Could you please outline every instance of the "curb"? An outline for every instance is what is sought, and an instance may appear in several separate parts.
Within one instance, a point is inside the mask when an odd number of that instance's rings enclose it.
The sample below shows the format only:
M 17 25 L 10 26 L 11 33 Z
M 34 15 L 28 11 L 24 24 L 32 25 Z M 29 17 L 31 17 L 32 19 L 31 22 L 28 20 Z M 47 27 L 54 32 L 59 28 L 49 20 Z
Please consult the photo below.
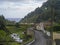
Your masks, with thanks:
M 35 43 L 35 38 L 33 41 L 25 45 L 31 45 L 34 41 Z

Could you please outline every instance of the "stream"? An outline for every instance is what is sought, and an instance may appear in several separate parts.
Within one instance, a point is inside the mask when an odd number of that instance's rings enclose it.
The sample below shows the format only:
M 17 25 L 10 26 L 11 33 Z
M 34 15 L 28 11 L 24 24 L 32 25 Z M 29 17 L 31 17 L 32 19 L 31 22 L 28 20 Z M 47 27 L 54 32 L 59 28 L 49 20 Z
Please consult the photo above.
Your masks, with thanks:
M 13 38 L 16 42 L 22 43 L 23 41 L 24 40 L 20 39 L 20 36 L 18 34 L 14 33 L 13 33 L 10 35 L 12 39 Z

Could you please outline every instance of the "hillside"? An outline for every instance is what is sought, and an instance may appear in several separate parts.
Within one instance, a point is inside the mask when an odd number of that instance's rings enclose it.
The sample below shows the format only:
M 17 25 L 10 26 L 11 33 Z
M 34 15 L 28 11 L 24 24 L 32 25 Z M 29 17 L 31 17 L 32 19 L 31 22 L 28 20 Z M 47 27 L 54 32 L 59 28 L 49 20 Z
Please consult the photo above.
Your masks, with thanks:
M 7 20 L 12 21 L 18 22 L 22 19 L 20 18 L 6 18 Z
M 35 9 L 35 10 L 27 14 L 27 16 L 26 16 L 20 21 L 20 23 L 37 23 L 42 21 L 48 21 L 48 20 L 51 20 L 51 17 L 52 17 L 52 11 L 54 11 L 54 20 L 55 22 L 60 22 L 60 0 L 54 0 L 52 1 L 53 3 L 52 4 L 53 6 L 51 6 L 51 4 L 50 3 L 51 1 L 49 0 L 47 2 L 43 3 L 42 7 L 39 7 Z M 54 8 L 52 9 L 52 7 Z M 53 10 L 53 9 L 55 9 Z M 52 11 L 51 10 L 52 10 Z

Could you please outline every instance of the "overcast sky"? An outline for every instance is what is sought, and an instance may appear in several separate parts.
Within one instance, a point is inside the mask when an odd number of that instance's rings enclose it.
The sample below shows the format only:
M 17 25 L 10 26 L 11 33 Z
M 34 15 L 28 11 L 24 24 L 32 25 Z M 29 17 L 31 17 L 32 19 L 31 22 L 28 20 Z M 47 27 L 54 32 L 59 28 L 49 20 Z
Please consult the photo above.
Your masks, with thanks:
M 46 2 L 48 0 L 0 0 L 0 16 L 2 13 L 5 17 L 6 18 L 22 18 L 30 12 L 37 8 L 38 7 L 42 7 L 40 6 L 44 3 L 42 2 Z

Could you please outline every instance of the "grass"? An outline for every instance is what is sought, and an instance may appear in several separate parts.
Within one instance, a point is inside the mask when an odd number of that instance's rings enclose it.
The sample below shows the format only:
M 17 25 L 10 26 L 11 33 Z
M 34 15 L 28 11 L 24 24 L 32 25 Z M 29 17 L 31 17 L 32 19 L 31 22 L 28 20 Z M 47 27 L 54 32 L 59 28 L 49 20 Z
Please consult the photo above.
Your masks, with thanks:
M 25 31 L 26 31 L 28 27 L 31 27 L 27 25 L 21 25 L 19 28 L 15 26 L 6 26 L 6 27 L 9 31 L 13 33 L 17 33 L 20 37 L 21 39 L 25 39 L 26 35 L 24 34 L 21 33 Z M 0 30 L 0 41 L 14 41 L 11 37 L 10 39 L 10 35 L 6 35 L 8 34 L 2 30 Z M 10 43 L 7 42 L 3 44 L 6 45 L 22 45 L 20 43 L 14 42 L 8 42 Z M 25 40 L 25 42 L 24 43 L 31 40 L 31 37 L 29 40 Z
M 11 40 L 10 36 L 6 34 L 3 30 L 0 30 L 0 41 L 7 41 Z
M 22 45 L 19 43 L 15 42 L 11 42 L 8 44 L 13 45 Z
M 34 38 L 33 37 L 29 39 L 25 42 L 24 43 L 24 44 L 31 43 L 29 42 L 33 41 Z

